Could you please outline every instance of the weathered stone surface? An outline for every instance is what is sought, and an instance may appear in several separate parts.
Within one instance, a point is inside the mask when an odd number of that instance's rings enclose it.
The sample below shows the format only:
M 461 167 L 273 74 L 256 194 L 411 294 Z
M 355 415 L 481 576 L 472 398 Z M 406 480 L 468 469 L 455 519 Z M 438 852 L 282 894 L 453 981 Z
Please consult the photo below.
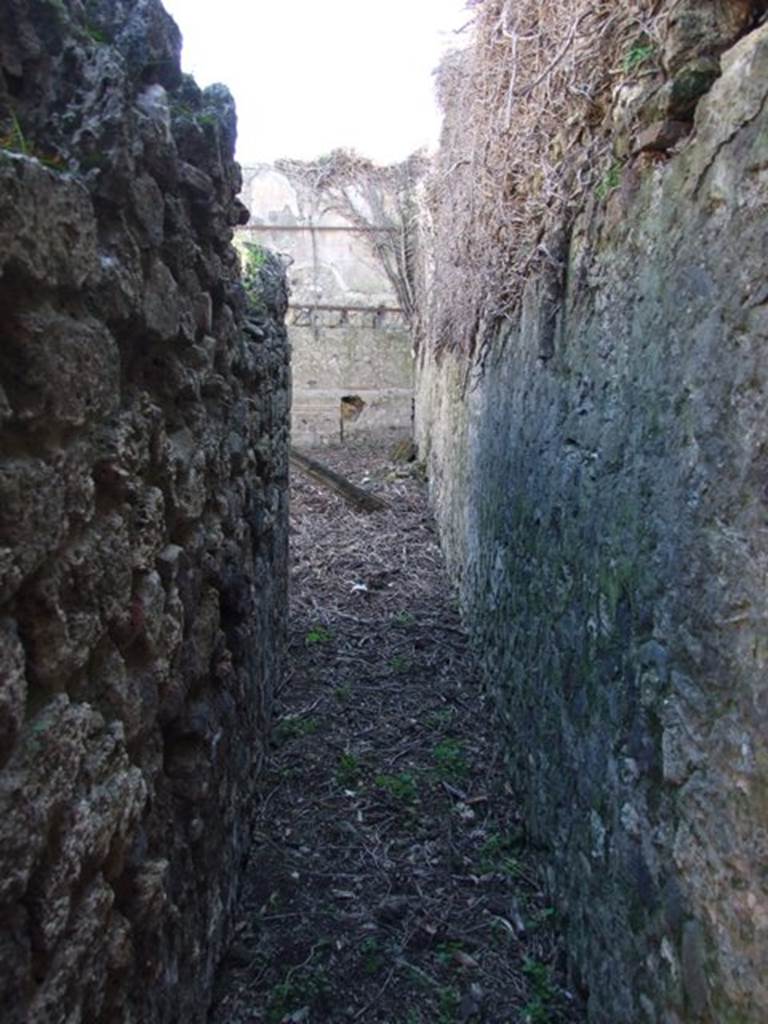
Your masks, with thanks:
M 768 898 L 765 863 L 768 816 L 766 589 L 766 403 L 768 399 L 765 232 L 768 209 L 768 25 L 762 25 L 722 56 L 723 73 L 696 109 L 694 136 L 681 152 L 636 174 L 633 187 L 615 191 L 601 224 L 583 213 L 574 226 L 554 335 L 544 359 L 540 282 L 530 281 L 522 318 L 499 337 L 481 378 L 463 389 L 464 367 L 445 353 L 440 363 L 423 353 L 419 382 L 420 437 L 445 546 L 497 700 L 499 718 L 534 840 L 552 852 L 554 889 L 565 917 L 575 983 L 585 991 L 594 1024 L 760 1024 L 768 1018 Z M 686 2 L 688 46 L 720 49 L 723 29 L 711 20 L 750 5 Z
M 635 152 L 651 150 L 663 152 L 668 150 L 678 143 L 688 132 L 690 127 L 688 123 L 679 121 L 669 120 L 654 123 L 639 133 L 635 145 Z
M 662 57 L 666 68 L 674 74 L 692 57 L 717 56 L 734 43 L 750 25 L 763 4 L 754 0 L 693 0 L 678 0 L 669 5 L 670 9 L 666 19 Z
M 364 412 L 354 420 L 344 420 L 345 437 L 366 436 L 395 439 L 412 428 L 413 372 L 412 339 L 392 284 L 388 280 L 366 234 L 339 211 L 329 209 L 329 197 L 311 184 L 309 176 L 302 183 L 270 165 L 244 168 L 245 184 L 242 197 L 251 209 L 251 222 L 238 233 L 238 242 L 265 246 L 290 255 L 289 277 L 292 307 L 288 316 L 293 382 L 292 437 L 300 446 L 319 445 L 339 439 L 342 397 L 357 394 L 365 403 Z M 381 194 L 377 216 L 383 221 L 388 202 Z M 366 201 L 355 193 L 355 201 L 367 210 Z
M 0 5 L 0 300 L 3 328 L 0 352 L 0 1007 L 4 1024 L 204 1021 L 211 979 L 226 936 L 249 832 L 247 805 L 260 763 L 283 630 L 285 591 L 288 382 L 284 280 L 272 258 L 259 311 L 248 312 L 230 236 L 241 216 L 239 170 L 232 159 L 236 121 L 231 97 L 220 86 L 201 92 L 179 69 L 180 33 L 157 0 L 11 2 Z
M 18 152 L 0 150 L 0 267 L 6 273 L 16 270 L 35 281 L 46 285 L 79 287 L 89 278 L 98 274 L 99 266 L 96 244 L 96 222 L 90 197 L 82 182 L 72 178 L 60 178 L 55 189 L 51 187 L 51 171 L 36 160 L 29 160 Z
M 104 325 L 87 318 L 63 315 L 49 308 L 19 313 L 6 327 L 0 364 L 8 387 L 14 422 L 38 421 L 39 427 L 82 426 L 89 417 L 101 417 L 113 411 L 118 402 L 118 351 L 114 339 Z
M 4 680 L 0 692 L 0 766 L 13 747 L 24 719 L 27 693 L 27 682 L 25 672 L 25 653 L 14 622 L 10 619 L 0 620 L 0 679 Z

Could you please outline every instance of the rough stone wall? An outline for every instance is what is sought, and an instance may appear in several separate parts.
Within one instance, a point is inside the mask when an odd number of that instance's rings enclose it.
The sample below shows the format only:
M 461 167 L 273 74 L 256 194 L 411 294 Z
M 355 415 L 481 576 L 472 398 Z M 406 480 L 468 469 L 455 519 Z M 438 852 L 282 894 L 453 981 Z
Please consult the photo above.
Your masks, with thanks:
M 230 917 L 250 825 L 244 809 L 258 770 L 272 685 L 278 668 L 285 604 L 288 375 L 283 274 L 270 259 L 264 265 L 260 309 L 247 319 L 231 228 L 242 220 L 233 102 L 222 86 L 201 91 L 179 71 L 179 30 L 156 0 L 9 0 L 0 6 L 0 762 L 0 1015 L 5 1023 L 203 1021 L 208 989 Z
M 768 26 L 763 25 L 722 56 L 722 75 L 697 107 L 694 136 L 678 153 L 635 162 L 601 213 L 594 201 L 573 227 L 566 256 L 564 291 L 553 300 L 552 281 L 529 281 L 520 319 L 497 338 L 482 377 L 463 390 L 464 365 L 455 357 L 422 354 L 417 393 L 418 432 L 446 548 L 495 693 L 505 749 L 525 802 L 532 838 L 552 856 L 552 887 L 563 911 L 574 976 L 588 996 L 590 1020 L 596 1024 L 759 1024 L 768 1018 L 768 850 L 767 511 L 768 290 L 765 273 L 768 202 Z M 681 19 L 693 25 L 695 4 Z
M 360 434 L 386 439 L 411 433 L 414 372 L 411 337 L 395 293 L 365 236 L 335 211 L 327 211 L 323 194 L 297 185 L 269 164 L 244 169 L 245 185 L 241 196 L 252 212 L 251 222 L 238 231 L 238 240 L 267 246 L 287 256 L 290 291 L 289 332 L 292 347 L 293 393 L 292 436 L 302 445 L 318 445 L 339 439 L 340 398 L 352 394 L 358 395 L 366 404 L 360 417 L 345 423 L 345 436 Z

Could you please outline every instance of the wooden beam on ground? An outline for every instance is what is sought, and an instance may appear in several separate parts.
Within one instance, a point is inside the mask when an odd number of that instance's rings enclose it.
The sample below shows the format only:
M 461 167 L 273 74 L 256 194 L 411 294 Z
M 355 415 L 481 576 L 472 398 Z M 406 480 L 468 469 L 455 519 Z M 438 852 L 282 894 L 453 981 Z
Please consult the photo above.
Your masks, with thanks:
M 355 507 L 364 511 L 376 511 L 386 509 L 390 507 L 386 501 L 358 487 L 342 476 L 320 463 L 299 452 L 291 446 L 290 453 L 290 463 L 312 479 L 333 491 Z

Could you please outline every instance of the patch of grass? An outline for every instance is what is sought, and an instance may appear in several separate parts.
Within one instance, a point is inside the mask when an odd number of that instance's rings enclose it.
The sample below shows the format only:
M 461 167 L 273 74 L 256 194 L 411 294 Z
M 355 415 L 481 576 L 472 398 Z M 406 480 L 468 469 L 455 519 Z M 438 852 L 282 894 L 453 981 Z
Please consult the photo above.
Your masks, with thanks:
M 245 264 L 246 273 L 253 275 L 257 275 L 266 262 L 267 256 L 267 252 L 260 244 L 245 242 L 244 245 L 246 255 Z
M 170 108 L 172 118 L 185 118 L 195 122 L 198 126 L 209 127 L 216 124 L 218 119 L 213 111 L 200 111 L 198 107 L 184 101 L 172 100 Z M 243 243 L 246 249 L 260 249 L 264 252 L 262 247 L 254 243 Z M 266 258 L 262 256 L 256 263 L 254 269 L 258 270 Z M 248 263 L 248 259 L 246 254 L 246 266 Z
M 479 851 L 478 867 L 481 874 L 486 874 L 497 872 L 516 877 L 520 872 L 520 864 L 516 855 L 519 851 L 520 841 L 518 837 L 493 834 L 488 838 Z
M 429 713 L 426 723 L 430 729 L 441 731 L 449 726 L 456 715 L 456 711 L 454 707 L 446 706 L 448 707 L 439 708 Z
M 315 625 L 307 633 L 304 639 L 304 643 L 306 647 L 317 645 L 330 643 L 333 639 L 333 635 L 321 625 Z
M 436 745 L 433 751 L 433 757 L 436 766 L 435 771 L 438 777 L 446 781 L 459 781 L 466 776 L 468 769 L 464 754 L 462 745 L 454 739 L 446 738 Z
M 4 135 L 0 135 L 0 149 L 18 153 L 24 156 L 34 158 L 49 169 L 61 172 L 65 170 L 66 166 L 62 157 L 54 153 L 45 153 L 29 142 L 25 136 L 18 118 L 12 109 L 10 113 L 11 127 Z
M 449 941 L 440 943 L 436 946 L 435 955 L 440 963 L 446 966 L 451 964 L 454 959 L 454 954 L 463 950 L 463 943 L 460 941 Z
M 636 71 L 647 62 L 652 59 L 655 53 L 655 49 L 654 45 L 645 39 L 641 38 L 632 45 L 626 53 L 622 62 L 622 68 L 625 74 L 629 75 Z
M 266 1014 L 267 1024 L 279 1024 L 286 1016 L 299 1010 L 305 1006 L 314 1007 L 321 1006 L 326 1000 L 330 992 L 327 976 L 321 968 L 310 970 L 300 970 L 289 971 L 284 980 L 275 986 L 271 992 Z
M 556 908 L 552 907 L 545 907 L 533 912 L 530 917 L 529 924 L 531 929 L 536 929 L 548 925 L 553 925 L 557 920 L 558 914 Z
M 412 774 L 407 772 L 402 772 L 396 775 L 382 774 L 376 776 L 374 781 L 377 786 L 404 803 L 414 803 L 418 797 L 417 781 Z
M 438 993 L 438 1024 L 452 1024 L 456 1019 L 456 1014 L 459 1007 L 460 1001 L 459 993 L 455 988 L 446 986 L 440 989 Z
M 193 118 L 197 115 L 195 109 L 187 103 L 175 99 L 170 102 L 170 111 L 172 117 L 182 117 Z
M 604 200 L 613 191 L 618 188 L 621 182 L 621 174 L 622 166 L 618 161 L 614 161 L 598 183 L 595 190 L 597 196 L 600 200 Z
M 278 721 L 273 732 L 273 740 L 276 745 L 280 746 L 291 740 L 316 733 L 319 728 L 319 722 L 311 716 L 304 718 L 291 716 Z
M 415 625 L 416 619 L 413 614 L 405 610 L 402 610 L 394 616 L 392 621 L 396 625 L 404 627 L 409 627 Z
M 371 936 L 364 939 L 360 947 L 362 958 L 362 966 L 364 973 L 369 975 L 376 974 L 384 964 L 384 956 L 379 942 L 375 937 Z
M 20 153 L 25 156 L 30 155 L 26 139 L 22 130 L 21 125 L 14 111 L 10 112 L 11 127 L 9 131 L 0 138 L 0 148 Z
M 86 22 L 83 28 L 84 33 L 89 40 L 98 45 L 105 45 L 110 41 L 105 33 L 102 29 L 90 22 Z
M 259 244 L 243 242 L 244 264 L 242 276 L 242 281 L 251 311 L 255 314 L 263 313 L 265 309 L 264 288 L 264 271 L 268 258 L 267 250 Z M 195 120 L 197 125 L 201 127 L 213 124 L 213 120 L 206 121 L 213 116 L 209 114 L 195 114 Z
M 343 786 L 350 787 L 354 786 L 359 782 L 362 769 L 358 759 L 354 754 L 347 752 L 343 752 L 339 759 L 339 764 L 336 773 L 336 779 L 339 784 Z
M 531 996 L 523 1008 L 524 1020 L 529 1024 L 549 1024 L 553 1010 L 553 1005 L 557 992 L 552 980 L 550 967 L 534 959 L 526 958 L 522 970 L 528 982 Z
M 389 665 L 392 670 L 397 673 L 405 673 L 410 667 L 411 663 L 410 659 L 402 655 L 396 655 L 390 660 Z

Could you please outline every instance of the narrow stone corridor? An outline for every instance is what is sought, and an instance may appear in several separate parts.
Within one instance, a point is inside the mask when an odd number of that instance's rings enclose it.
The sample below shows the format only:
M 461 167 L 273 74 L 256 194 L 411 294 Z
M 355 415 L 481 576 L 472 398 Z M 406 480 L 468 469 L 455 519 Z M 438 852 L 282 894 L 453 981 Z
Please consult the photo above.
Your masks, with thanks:
M 255 812 L 252 850 L 231 945 L 219 975 L 211 1024 L 376 1020 L 393 1024 L 496 1022 L 564 1024 L 583 1020 L 577 998 L 565 987 L 557 915 L 550 905 L 490 735 L 491 716 L 443 568 L 435 530 L 426 505 L 426 487 L 416 466 L 389 463 L 385 451 L 359 446 L 324 450 L 321 457 L 330 467 L 387 499 L 390 509 L 368 515 L 353 510 L 334 495 L 295 475 L 292 483 L 290 661 L 276 707 L 270 751 Z

